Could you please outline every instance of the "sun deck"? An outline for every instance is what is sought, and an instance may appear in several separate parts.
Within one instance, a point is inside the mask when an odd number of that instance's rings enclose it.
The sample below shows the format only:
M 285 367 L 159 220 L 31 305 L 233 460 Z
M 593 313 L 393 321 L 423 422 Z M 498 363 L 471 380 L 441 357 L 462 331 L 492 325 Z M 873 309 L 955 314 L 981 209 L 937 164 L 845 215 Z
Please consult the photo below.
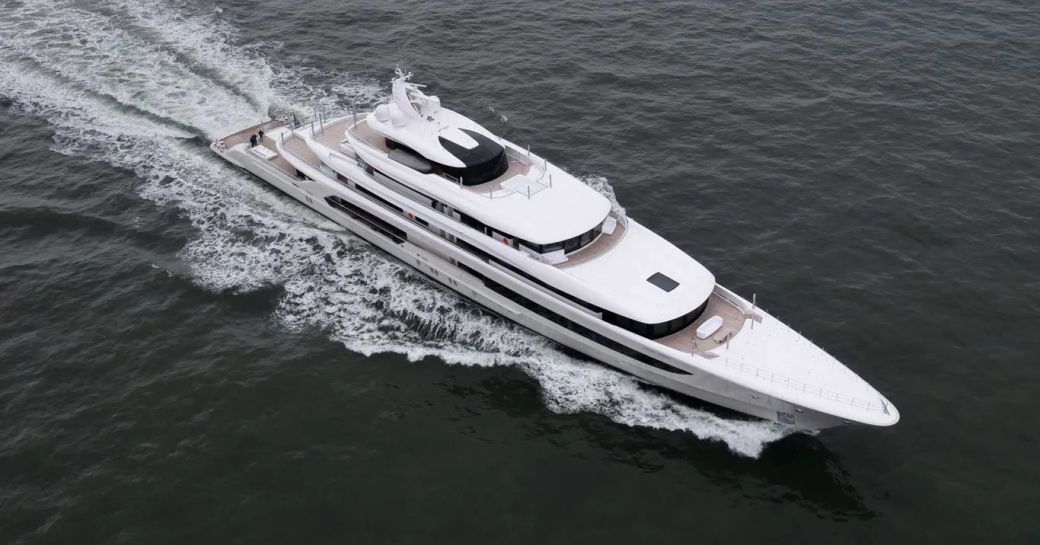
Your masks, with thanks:
M 491 196 L 497 191 L 504 189 L 502 184 L 515 176 L 530 174 L 531 165 L 520 158 L 509 155 L 507 150 L 508 168 L 503 174 L 494 179 L 484 183 L 470 186 L 462 186 L 467 190 L 474 193 Z M 371 146 L 387 154 L 391 151 L 387 145 L 385 137 L 370 128 L 365 120 L 360 120 L 353 128 L 354 135 Z M 348 120 L 343 120 L 325 126 L 324 133 L 320 133 L 317 138 L 324 144 L 333 148 L 338 148 L 341 142 L 336 134 L 342 134 L 344 138 Z M 445 179 L 454 183 L 453 179 L 445 177 Z

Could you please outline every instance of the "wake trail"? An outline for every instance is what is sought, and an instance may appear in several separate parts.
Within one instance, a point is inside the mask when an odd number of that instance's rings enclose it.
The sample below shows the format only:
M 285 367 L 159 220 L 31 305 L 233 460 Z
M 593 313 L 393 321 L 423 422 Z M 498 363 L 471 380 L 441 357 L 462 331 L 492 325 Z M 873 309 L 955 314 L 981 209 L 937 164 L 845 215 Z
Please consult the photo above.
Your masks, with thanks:
M 368 80 L 309 68 L 287 68 L 270 63 L 258 49 L 234 44 L 235 30 L 211 13 L 194 12 L 190 6 L 145 0 L 111 0 L 96 6 L 41 0 L 8 9 L 0 23 L 0 92 L 18 110 L 47 120 L 55 129 L 55 151 L 130 169 L 143 181 L 136 189 L 145 199 L 182 210 L 197 232 L 180 252 L 196 284 L 214 291 L 246 292 L 273 285 L 284 288 L 273 317 L 289 329 L 319 328 L 348 349 L 368 355 L 382 352 L 401 353 L 414 362 L 432 356 L 450 364 L 518 367 L 540 384 L 547 407 L 559 413 L 595 412 L 624 425 L 686 431 L 702 438 L 721 441 L 739 455 L 757 457 L 765 446 L 788 433 L 765 422 L 726 419 L 682 404 L 613 369 L 567 355 L 552 342 L 482 310 L 376 250 L 338 226 L 292 200 L 278 196 L 252 178 L 200 149 L 193 136 L 212 138 L 254 123 L 269 111 L 307 111 L 302 105 L 320 102 L 334 106 L 370 102 L 384 91 Z M 622 211 L 606 178 L 588 177 L 584 181 L 610 198 L 616 210 Z
M 245 99 L 259 112 L 266 113 L 271 105 L 270 94 L 274 71 L 263 59 L 258 49 L 237 48 L 230 45 L 235 33 L 233 28 L 211 17 L 210 13 L 191 14 L 187 3 L 175 4 L 171 2 L 151 0 L 111 0 L 106 5 L 111 9 L 120 10 L 131 18 L 133 25 L 147 33 L 149 38 L 173 54 L 179 63 L 190 68 L 201 76 L 212 80 Z
M 130 33 L 114 19 L 76 7 L 45 0 L 37 0 L 9 11 L 9 16 L 0 20 L 0 37 L 5 53 L 30 60 L 95 93 L 110 97 L 118 102 L 198 130 L 207 137 L 216 137 L 228 127 L 242 127 L 255 124 L 259 113 L 245 100 L 227 92 L 215 82 L 201 77 L 177 62 L 175 57 L 149 41 Z

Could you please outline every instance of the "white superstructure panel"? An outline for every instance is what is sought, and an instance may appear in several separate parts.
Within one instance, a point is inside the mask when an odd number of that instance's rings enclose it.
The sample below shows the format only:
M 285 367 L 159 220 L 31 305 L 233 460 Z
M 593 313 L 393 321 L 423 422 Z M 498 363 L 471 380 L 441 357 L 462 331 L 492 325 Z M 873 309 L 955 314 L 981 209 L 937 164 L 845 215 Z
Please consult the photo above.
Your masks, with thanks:
M 672 319 L 691 311 L 708 298 L 715 286 L 715 277 L 705 267 L 666 240 L 629 218 L 625 235 L 618 245 L 604 254 L 586 262 L 566 267 L 565 272 L 600 293 L 598 299 L 611 302 L 606 307 L 620 308 L 624 316 L 649 324 L 658 323 Z M 662 273 L 679 284 L 671 291 L 665 291 L 647 280 L 656 273 Z
M 423 174 L 388 158 L 381 150 L 362 144 L 355 150 L 364 160 L 394 179 L 405 180 L 416 190 L 445 203 L 487 225 L 534 244 L 548 244 L 562 241 L 582 234 L 603 222 L 612 207 L 608 199 L 561 169 L 549 163 L 547 176 L 552 175 L 552 186 L 528 196 L 517 192 L 498 192 L 492 197 L 461 186 L 435 174 Z

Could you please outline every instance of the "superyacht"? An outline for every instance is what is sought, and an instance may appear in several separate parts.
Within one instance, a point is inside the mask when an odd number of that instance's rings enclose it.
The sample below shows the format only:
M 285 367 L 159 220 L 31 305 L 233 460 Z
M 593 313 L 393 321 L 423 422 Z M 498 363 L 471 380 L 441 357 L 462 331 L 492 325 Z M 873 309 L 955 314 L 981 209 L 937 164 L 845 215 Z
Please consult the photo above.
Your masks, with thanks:
M 448 108 L 399 71 L 387 101 L 368 111 L 328 117 L 320 110 L 306 122 L 267 122 L 214 141 L 210 147 L 226 160 L 250 172 L 448 288 L 494 312 L 567 347 L 660 387 L 807 432 L 848 424 L 887 426 L 897 423 L 900 414 L 886 398 L 839 361 L 756 305 L 716 283 L 714 275 L 697 261 L 635 220 L 613 210 L 608 199 L 544 158 L 494 134 L 472 120 Z

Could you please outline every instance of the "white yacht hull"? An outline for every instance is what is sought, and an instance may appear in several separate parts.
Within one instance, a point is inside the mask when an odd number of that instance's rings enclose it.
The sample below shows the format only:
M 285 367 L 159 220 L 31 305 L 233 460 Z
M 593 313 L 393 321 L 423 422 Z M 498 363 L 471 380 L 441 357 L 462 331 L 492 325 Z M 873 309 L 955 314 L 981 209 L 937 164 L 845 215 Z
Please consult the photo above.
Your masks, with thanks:
M 350 216 L 326 202 L 328 185 L 314 180 L 301 180 L 272 165 L 270 161 L 254 155 L 243 145 L 227 148 L 214 142 L 211 148 L 221 157 L 246 170 L 444 286 L 496 313 L 560 344 L 658 386 L 723 407 L 801 430 L 816 430 L 853 423 L 838 416 L 791 404 L 761 389 L 756 389 L 693 367 L 683 366 L 684 372 L 670 372 L 650 366 L 559 325 L 488 288 L 482 280 L 460 269 L 459 262 L 475 268 L 487 265 L 426 230 L 373 204 L 361 194 L 344 187 L 337 187 L 335 193 L 407 233 L 406 241 L 395 241 L 370 223 Z M 484 273 L 503 283 L 517 282 L 506 274 L 484 269 Z M 548 304 L 548 296 L 528 292 L 527 297 L 534 300 L 544 296 Z M 319 168 L 307 175 L 313 178 L 323 176 Z M 365 176 L 359 168 L 355 176 Z M 269 137 L 277 137 L 277 129 Z

